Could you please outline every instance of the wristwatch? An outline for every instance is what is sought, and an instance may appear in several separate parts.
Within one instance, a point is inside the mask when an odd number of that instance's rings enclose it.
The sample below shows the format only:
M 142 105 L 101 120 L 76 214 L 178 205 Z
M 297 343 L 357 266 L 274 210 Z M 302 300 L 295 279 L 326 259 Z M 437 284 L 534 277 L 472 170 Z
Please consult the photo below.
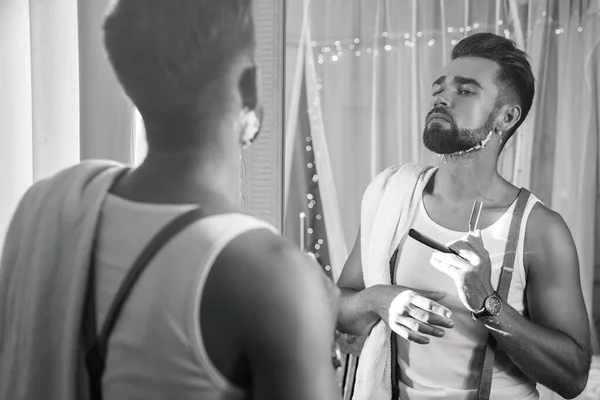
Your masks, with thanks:
M 473 321 L 476 321 L 485 318 L 498 315 L 502 309 L 503 304 L 502 300 L 496 292 L 485 299 L 483 308 L 477 311 L 471 313 Z

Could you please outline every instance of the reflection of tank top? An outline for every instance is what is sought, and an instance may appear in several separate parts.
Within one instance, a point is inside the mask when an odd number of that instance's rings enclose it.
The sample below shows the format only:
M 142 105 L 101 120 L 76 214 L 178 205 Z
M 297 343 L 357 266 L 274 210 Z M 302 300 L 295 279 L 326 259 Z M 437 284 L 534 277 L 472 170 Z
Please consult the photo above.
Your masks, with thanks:
M 472 321 L 470 313 L 459 299 L 457 289 L 452 279 L 430 265 L 429 261 L 433 250 L 408 237 L 401 243 L 394 283 L 412 288 L 447 292 L 441 303 L 453 312 L 454 329 L 446 329 L 446 335 L 442 338 L 430 337 L 431 341 L 426 345 L 415 344 L 398 337 L 399 348 L 398 361 L 402 370 L 400 386 L 402 399 L 414 400 L 437 399 L 464 400 L 476 398 L 480 374 L 480 364 L 483 358 L 488 331 L 481 322 Z M 513 364 L 505 353 L 497 351 L 493 374 L 491 398 L 505 400 L 538 399 L 535 383 L 528 378 Z M 481 231 L 483 242 L 491 257 L 493 287 L 497 287 L 513 211 L 517 201 L 491 226 Z M 526 277 L 523 262 L 523 248 L 526 223 L 532 208 L 539 200 L 531 195 L 526 206 L 521 226 L 516 261 L 507 303 L 522 315 L 525 308 L 525 297 Z M 447 243 L 463 237 L 467 233 L 449 230 L 435 223 L 428 215 L 421 201 L 412 227 L 441 243 Z
M 276 232 L 275 228 L 260 220 L 241 214 L 220 214 L 199 220 L 171 240 L 156 256 L 141 276 L 126 303 L 109 342 L 107 363 L 103 381 L 104 399 L 109 400 L 199 399 L 214 400 L 241 400 L 249 397 L 241 389 L 234 386 L 216 369 L 209 358 L 203 344 L 200 327 L 200 301 L 205 281 L 214 261 L 224 247 L 237 236 L 253 229 L 265 228 Z M 109 194 L 101 212 L 96 257 L 97 279 L 97 306 L 98 320 L 101 325 L 126 272 L 142 249 L 160 229 L 178 215 L 195 207 L 194 205 L 160 205 L 131 202 Z

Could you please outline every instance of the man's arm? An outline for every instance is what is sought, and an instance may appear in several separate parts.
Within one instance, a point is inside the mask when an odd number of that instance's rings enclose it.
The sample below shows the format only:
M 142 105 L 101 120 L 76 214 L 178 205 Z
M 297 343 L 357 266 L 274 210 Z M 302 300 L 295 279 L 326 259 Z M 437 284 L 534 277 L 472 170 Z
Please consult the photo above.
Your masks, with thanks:
M 355 335 L 364 336 L 369 334 L 373 326 L 379 321 L 380 317 L 377 311 L 378 306 L 373 292 L 377 290 L 373 288 L 365 289 L 361 260 L 360 229 L 359 229 L 354 246 L 345 264 L 342 272 L 338 280 L 337 284 L 341 291 L 340 309 L 338 314 L 337 325 L 337 329 L 341 332 Z
M 340 310 L 338 314 L 337 328 L 340 332 L 363 336 L 368 335 L 375 324 L 382 318 L 397 334 L 408 340 L 421 344 L 427 344 L 430 340 L 420 333 L 428 335 L 439 337 L 444 335 L 444 331 L 438 327 L 452 328 L 451 311 L 435 302 L 445 297 L 445 293 L 437 292 L 420 291 L 397 285 L 376 285 L 365 289 L 361 259 L 360 234 L 360 228 L 354 247 L 345 265 L 338 282 L 341 292 Z
M 581 290 L 577 252 L 569 230 L 560 215 L 541 205 L 536 205 L 531 212 L 525 235 L 524 262 L 528 270 L 526 296 L 529 320 L 505 303 L 499 315 L 485 319 L 484 323 L 497 340 L 499 345 L 517 366 L 532 379 L 546 386 L 566 398 L 574 398 L 584 390 L 588 377 L 591 360 L 589 323 Z M 491 266 L 489 256 L 483 245 L 480 234 L 477 232 L 451 245 L 462 256 L 434 253 L 431 261 L 432 265 L 453 278 L 465 305 L 471 311 L 481 309 L 486 298 L 494 292 L 491 282 Z
M 591 360 L 590 332 L 589 323 L 581 289 L 578 259 L 575 245 L 568 228 L 560 215 L 538 204 L 531 212 L 525 239 L 525 262 L 528 268 L 528 273 L 526 294 L 529 321 L 509 306 L 505 306 L 499 316 L 487 319 L 485 323 L 514 363 L 531 378 L 553 390 L 565 398 L 574 398 L 583 391 L 587 382 Z
M 230 345 L 240 349 L 238 359 L 244 359 L 248 368 L 253 399 L 327 400 L 341 398 L 341 391 L 337 386 L 331 356 L 332 352 L 339 290 L 331 283 L 318 264 L 303 254 L 282 238 L 264 230 L 245 233 L 234 240 L 224 251 L 213 268 L 207 286 L 212 282 L 220 286 L 213 290 L 213 300 L 218 308 L 217 322 L 224 321 L 223 325 L 227 331 L 220 335 L 231 335 Z M 219 360 L 212 360 L 219 369 Z M 221 370 L 226 375 L 229 371 Z

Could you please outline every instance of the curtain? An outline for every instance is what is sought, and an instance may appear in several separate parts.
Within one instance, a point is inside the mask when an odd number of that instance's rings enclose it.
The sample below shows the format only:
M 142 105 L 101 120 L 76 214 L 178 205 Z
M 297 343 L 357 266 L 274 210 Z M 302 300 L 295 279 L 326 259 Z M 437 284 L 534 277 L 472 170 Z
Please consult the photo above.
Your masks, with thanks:
M 31 184 L 83 159 L 92 158 L 105 158 L 125 162 L 131 162 L 133 108 L 121 90 L 105 57 L 101 37 L 101 27 L 109 0 L 80 1 L 66 0 L 1 0 L 0 5 L 0 66 L 0 122 L 0 243 L 4 243 L 4 235 L 13 212 L 19 200 Z
M 562 215 L 570 229 L 577 246 L 584 295 L 591 321 L 594 313 L 594 276 L 600 277 L 600 176 L 598 172 L 600 116 L 600 3 L 596 0 L 498 0 L 483 1 L 462 0 L 311 0 L 304 16 L 301 2 L 289 2 L 286 53 L 294 59 L 287 62 L 287 117 L 290 122 L 318 103 L 319 112 L 313 112 L 321 121 L 288 125 L 286 141 L 296 136 L 322 135 L 328 152 L 325 164 L 316 166 L 332 172 L 329 179 L 320 173 L 319 186 L 333 188 L 334 196 L 322 195 L 325 223 L 329 220 L 327 202 L 339 217 L 339 227 L 326 227 L 331 254 L 346 253 L 353 245 L 358 229 L 362 194 L 372 178 L 387 166 L 413 162 L 436 165 L 437 157 L 425 149 L 421 141 L 424 117 L 430 107 L 430 87 L 438 72 L 449 59 L 452 48 L 460 39 L 475 32 L 490 31 L 510 38 L 529 54 L 537 84 L 533 107 L 526 121 L 507 145 L 500 160 L 499 169 L 502 175 L 516 185 L 528 187 L 548 206 Z M 293 80 L 298 68 L 304 68 L 306 76 L 315 74 L 314 88 L 317 94 L 298 105 L 298 86 Z M 292 205 L 294 196 L 303 196 L 291 186 L 285 201 Z M 296 229 L 297 222 L 288 216 L 286 231 Z M 340 235 L 343 243 L 334 249 L 333 235 Z M 288 156 L 285 162 L 292 164 L 295 158 Z M 310 57 L 317 61 L 311 66 Z

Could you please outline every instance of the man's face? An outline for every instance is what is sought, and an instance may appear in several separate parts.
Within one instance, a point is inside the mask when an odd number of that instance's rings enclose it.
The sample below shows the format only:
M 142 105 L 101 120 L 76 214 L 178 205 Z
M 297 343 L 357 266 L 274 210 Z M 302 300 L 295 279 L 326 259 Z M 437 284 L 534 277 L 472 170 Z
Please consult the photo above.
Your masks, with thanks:
M 432 89 L 433 109 L 427 114 L 423 136 L 423 141 L 426 148 L 438 154 L 451 154 L 470 149 L 482 143 L 494 126 L 496 115 L 496 101 L 498 93 L 498 89 L 494 82 L 494 77 L 500 67 L 494 62 L 486 59 L 471 57 L 457 58 L 444 67 L 440 76 L 433 84 Z

